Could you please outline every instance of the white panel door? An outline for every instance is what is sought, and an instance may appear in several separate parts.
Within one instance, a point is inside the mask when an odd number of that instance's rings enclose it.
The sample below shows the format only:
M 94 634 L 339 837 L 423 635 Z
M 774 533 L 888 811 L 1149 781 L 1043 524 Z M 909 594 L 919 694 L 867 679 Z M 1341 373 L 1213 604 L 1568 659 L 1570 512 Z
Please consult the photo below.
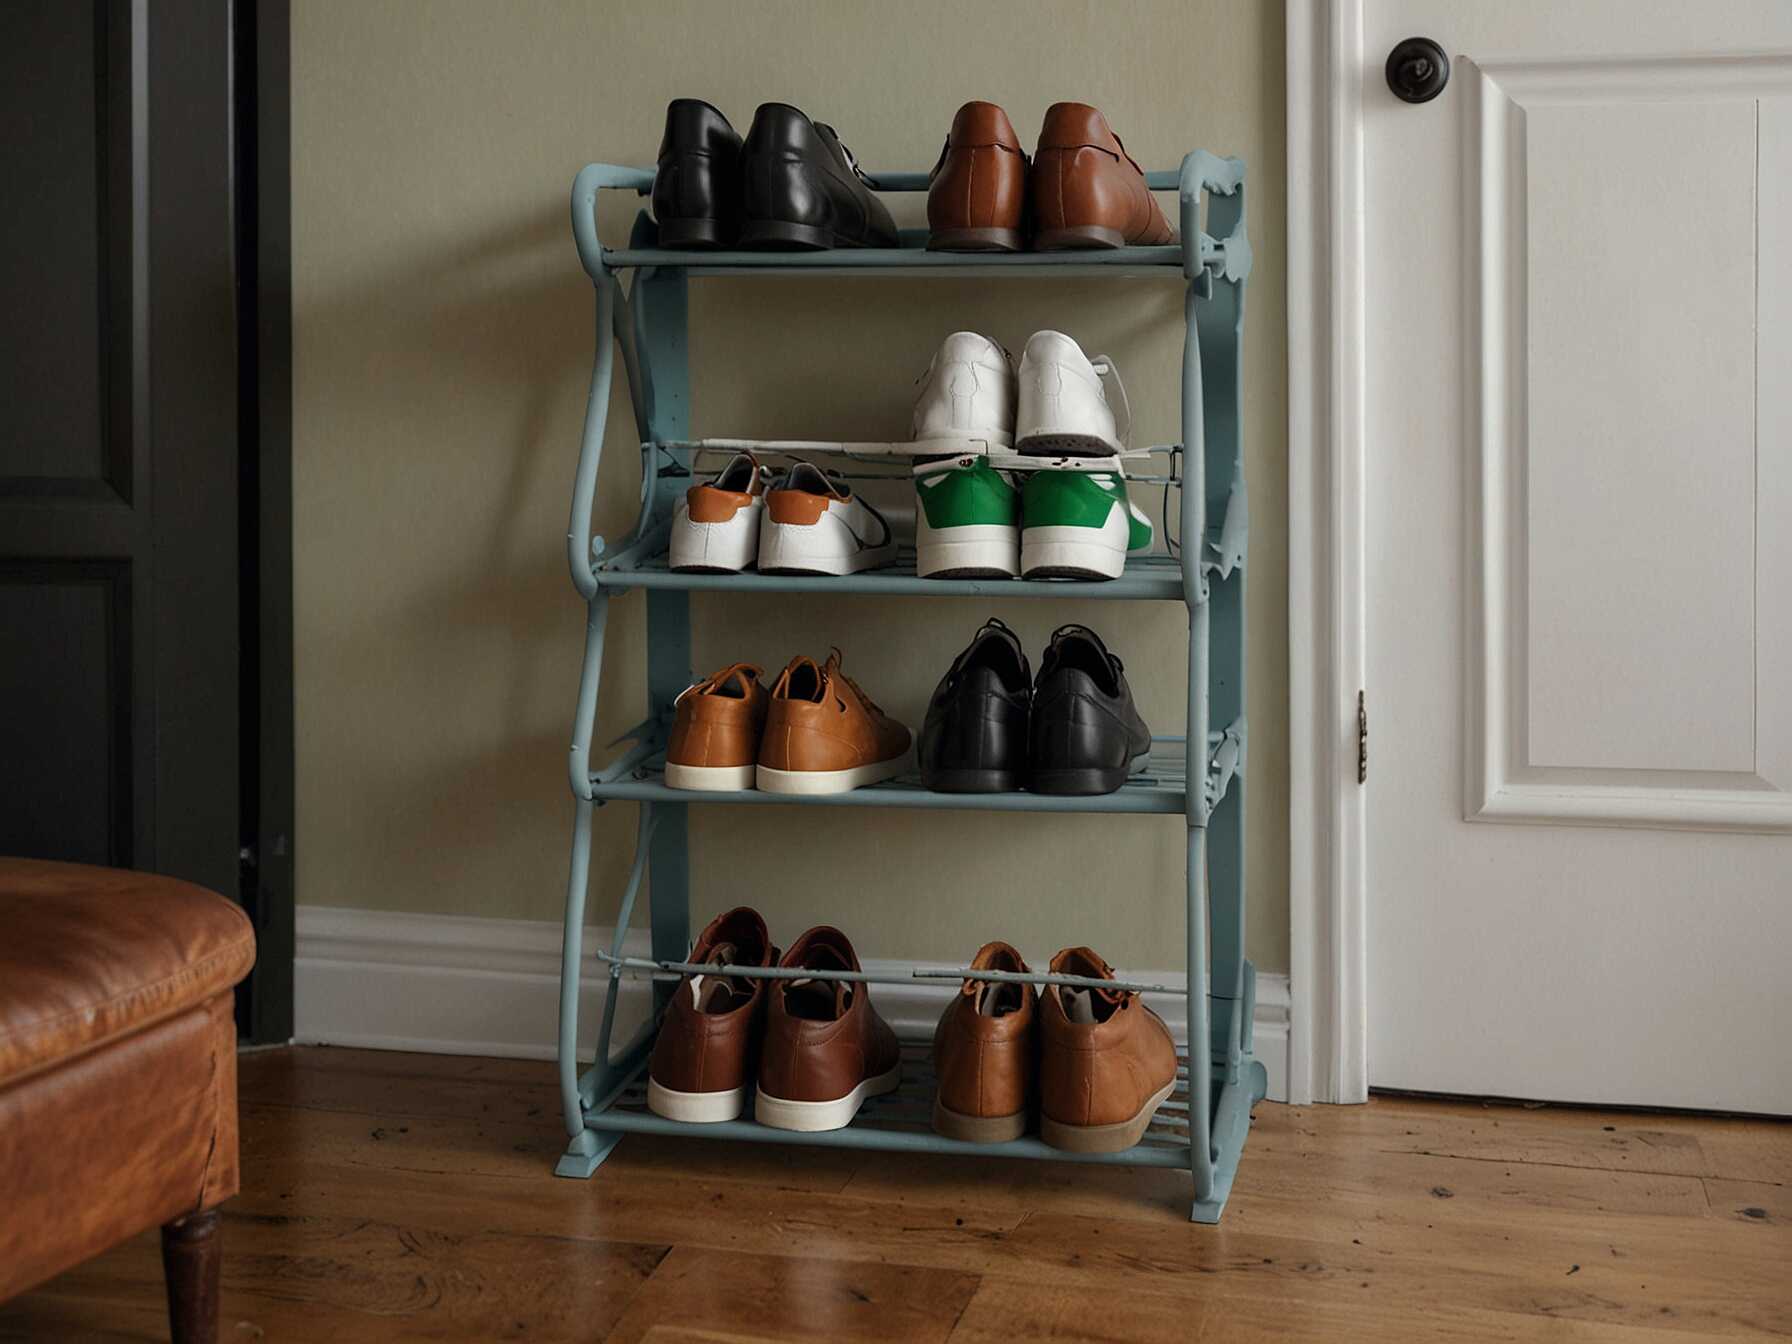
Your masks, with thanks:
M 1779 0 L 1678 3 L 1364 0 L 1365 296 L 1368 1045 L 1372 1085 L 1522 1097 L 1792 1113 L 1792 174 L 1792 6 Z M 1379 68 L 1393 45 L 1413 34 L 1436 39 L 1454 63 L 1445 92 L 1422 106 L 1393 98 Z

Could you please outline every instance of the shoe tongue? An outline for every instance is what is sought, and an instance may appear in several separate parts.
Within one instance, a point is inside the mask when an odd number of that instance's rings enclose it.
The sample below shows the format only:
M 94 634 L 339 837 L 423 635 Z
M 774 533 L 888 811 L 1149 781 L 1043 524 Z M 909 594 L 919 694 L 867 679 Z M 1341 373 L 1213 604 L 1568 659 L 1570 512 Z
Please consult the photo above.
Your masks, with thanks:
M 812 1002 L 818 996 L 825 996 L 828 989 L 832 989 L 833 1017 L 837 1019 L 845 1014 L 851 1005 L 855 982 L 835 978 L 831 972 L 848 971 L 852 968 L 840 952 L 827 944 L 816 944 L 809 949 L 802 962 L 802 969 L 814 972 L 812 977 L 794 978 L 786 982 L 787 993 L 795 993 Z
M 752 983 L 736 977 L 696 974 L 688 979 L 692 1005 L 700 1012 L 725 1012 L 741 1000 L 752 996 Z M 702 964 L 720 967 L 739 965 L 740 961 L 736 946 L 731 943 L 717 943 Z
M 1024 985 L 1013 982 L 985 982 L 976 995 L 976 1010 L 979 1016 L 998 1018 L 1020 1010 L 1024 1004 Z
M 1131 992 L 1117 987 L 1112 989 L 1068 986 L 1057 986 L 1060 1002 L 1071 1021 L 1089 1023 L 1106 1020 L 1114 1009 L 1131 997 Z M 1052 973 L 1094 979 L 1113 980 L 1113 970 L 1104 960 L 1087 948 L 1064 950 L 1052 959 L 1050 969 Z
M 1095 991 L 1079 988 L 1059 987 L 1060 999 L 1067 1017 L 1072 1023 L 1083 1024 L 1094 1024 L 1097 1020 L 1094 1004 Z
M 784 488 L 813 493 L 826 494 L 844 498 L 847 492 L 843 484 L 812 463 L 799 462 L 789 470 L 784 482 Z

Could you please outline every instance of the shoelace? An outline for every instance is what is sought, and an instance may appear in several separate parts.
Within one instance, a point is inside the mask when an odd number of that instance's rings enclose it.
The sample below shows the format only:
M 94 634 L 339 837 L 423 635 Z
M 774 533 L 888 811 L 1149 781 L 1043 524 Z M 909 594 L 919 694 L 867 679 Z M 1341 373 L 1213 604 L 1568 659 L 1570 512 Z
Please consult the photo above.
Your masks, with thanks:
M 1119 434 L 1123 450 L 1130 447 L 1133 419 L 1128 396 L 1122 380 L 1110 355 L 1100 354 L 1091 359 L 1091 366 L 1098 376 L 1110 377 L 1119 396 L 1125 420 L 1125 430 Z

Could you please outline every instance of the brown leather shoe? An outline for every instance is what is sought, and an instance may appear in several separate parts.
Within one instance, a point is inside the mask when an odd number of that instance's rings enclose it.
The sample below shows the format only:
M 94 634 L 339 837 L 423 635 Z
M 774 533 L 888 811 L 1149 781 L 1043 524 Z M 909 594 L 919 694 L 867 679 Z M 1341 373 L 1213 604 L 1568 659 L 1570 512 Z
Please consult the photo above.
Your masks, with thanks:
M 894 1032 L 873 1008 L 867 983 L 828 979 L 828 971 L 860 971 L 860 964 L 849 940 L 837 929 L 821 925 L 804 933 L 780 961 L 780 967 L 813 970 L 814 978 L 771 980 L 755 1107 L 758 1122 L 782 1129 L 811 1132 L 841 1128 L 849 1124 L 867 1098 L 892 1091 L 900 1084 L 900 1052 Z
M 932 1046 L 938 1087 L 932 1113 L 932 1127 L 946 1137 L 977 1143 L 1003 1142 L 1020 1137 L 1026 1130 L 1038 1049 L 1036 995 L 1032 984 L 966 979 L 938 1023 Z M 971 969 L 1026 973 L 1028 968 L 1016 949 L 1001 941 L 984 944 L 971 964 Z
M 752 664 L 736 662 L 680 693 L 666 755 L 665 783 L 672 788 L 711 791 L 733 791 L 753 788 L 760 744 L 769 706 L 769 696 L 762 684 L 763 670 Z
M 1138 1143 L 1159 1105 L 1168 1098 L 1176 1082 L 1177 1057 L 1171 1034 L 1163 1021 L 1132 992 L 1047 986 L 1040 998 L 1041 1062 L 1040 1066 L 1041 1138 L 1052 1147 L 1078 1152 L 1117 1152 Z M 1051 961 L 1051 973 L 1113 980 L 1112 968 L 1089 948 L 1061 950 Z
M 927 208 L 930 233 L 927 246 L 930 250 L 1017 251 L 1024 245 L 1023 221 L 1028 161 L 1004 109 L 989 102 L 974 101 L 965 103 L 957 113 L 938 162 L 930 174 Z
M 1144 173 L 1128 154 L 1098 109 L 1080 103 L 1057 103 L 1047 110 L 1030 176 L 1030 193 L 1037 223 L 1036 250 L 1050 250 L 1172 244 L 1178 237 L 1147 188 Z
M 687 975 L 679 984 L 665 1011 L 650 1059 L 647 1102 L 652 1112 L 673 1120 L 702 1123 L 732 1120 L 741 1115 L 753 1069 L 766 996 L 764 980 L 716 975 Z M 771 967 L 778 958 L 760 914 L 743 906 L 718 916 L 704 929 L 688 959 L 696 964 Z
M 801 654 L 791 660 L 774 686 L 756 771 L 758 789 L 785 794 L 839 793 L 894 777 L 905 768 L 911 737 L 907 728 L 890 718 L 841 669 L 841 655 L 836 648 L 822 667 Z

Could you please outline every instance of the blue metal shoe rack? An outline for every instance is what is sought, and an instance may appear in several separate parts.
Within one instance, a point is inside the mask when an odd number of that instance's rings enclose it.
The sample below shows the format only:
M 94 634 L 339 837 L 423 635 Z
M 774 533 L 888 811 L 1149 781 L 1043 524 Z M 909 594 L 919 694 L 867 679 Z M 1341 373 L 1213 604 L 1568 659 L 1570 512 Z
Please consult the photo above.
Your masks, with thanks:
M 1179 191 L 1181 245 L 1080 252 L 963 254 L 926 252 L 924 231 L 905 231 L 899 249 L 772 252 L 660 250 L 648 211 L 638 213 L 628 247 L 610 250 L 598 240 L 595 207 L 600 189 L 650 194 L 653 170 L 592 164 L 577 174 L 572 191 L 572 225 L 582 263 L 595 286 L 597 343 L 567 539 L 571 578 L 588 608 L 587 634 L 569 762 L 576 812 L 565 921 L 558 1060 L 569 1147 L 556 1168 L 561 1176 L 588 1177 L 627 1132 L 1176 1167 L 1193 1171 L 1195 1221 L 1219 1220 L 1267 1073 L 1252 1053 L 1254 970 L 1244 955 L 1244 565 L 1248 525 L 1241 454 L 1240 397 L 1243 295 L 1252 257 L 1245 233 L 1243 162 L 1195 151 L 1175 170 L 1147 174 L 1152 189 Z M 698 1125 L 667 1121 L 644 1108 L 644 1075 L 655 1022 L 689 954 L 687 807 L 694 803 L 767 803 L 816 805 L 1181 814 L 1187 826 L 1186 990 L 1140 985 L 1141 991 L 1187 993 L 1188 1051 L 1178 1088 L 1140 1145 L 1110 1156 L 1063 1153 L 1034 1138 L 976 1146 L 935 1135 L 926 1125 L 931 1093 L 923 1045 L 905 1045 L 905 1088 L 868 1104 L 849 1128 L 801 1135 L 742 1121 Z M 1181 405 L 1183 443 L 1156 450 L 1169 465 L 1160 479 L 1180 485 L 1180 555 L 1137 560 L 1110 583 L 917 579 L 911 563 L 841 578 L 671 573 L 665 561 L 669 521 L 698 449 L 688 438 L 687 282 L 713 274 L 773 277 L 803 272 L 861 276 L 1003 276 L 1040 281 L 1067 275 L 1182 280 L 1186 290 Z M 936 795 L 908 777 L 845 794 L 801 798 L 680 792 L 663 784 L 663 755 L 675 698 L 692 680 L 688 592 L 715 589 L 762 592 L 1181 601 L 1189 620 L 1187 739 L 1159 738 L 1149 772 L 1110 796 Z M 610 974 L 593 1067 L 578 1071 L 578 1002 L 593 809 L 617 800 L 639 803 L 638 837 L 611 947 L 596 954 Z M 594 771 L 590 756 L 609 603 L 634 588 L 646 592 L 649 714 L 614 763 Z M 592 512 L 616 351 L 621 350 L 642 448 L 641 511 L 634 531 L 613 550 L 592 533 Z M 620 1051 L 611 1042 L 621 979 L 653 979 L 654 1019 Z M 624 941 L 644 875 L 651 873 L 651 958 L 624 956 Z M 925 173 L 875 176 L 881 190 L 925 191 Z M 1038 974 L 1038 984 L 1075 980 Z

